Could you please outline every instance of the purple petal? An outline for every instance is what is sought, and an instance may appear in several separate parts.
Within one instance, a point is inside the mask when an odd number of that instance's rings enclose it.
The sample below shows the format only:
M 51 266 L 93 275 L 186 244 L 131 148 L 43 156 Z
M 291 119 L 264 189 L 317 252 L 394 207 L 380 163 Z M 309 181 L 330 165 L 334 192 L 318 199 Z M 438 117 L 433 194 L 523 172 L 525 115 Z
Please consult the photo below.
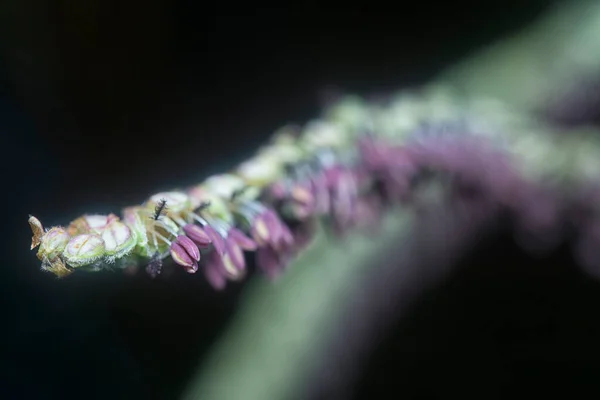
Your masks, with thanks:
M 238 229 L 234 228 L 231 228 L 228 233 L 228 237 L 244 250 L 251 251 L 255 250 L 257 248 L 257 244 L 251 239 Z
M 210 285 L 214 288 L 219 291 L 224 289 L 226 285 L 226 278 L 222 273 L 219 265 L 220 261 L 217 261 L 213 256 L 209 256 L 209 259 L 205 265 L 203 269 L 204 274 L 206 278 Z
M 177 241 L 176 241 L 171 244 L 170 248 L 170 252 L 171 256 L 176 263 L 184 267 L 187 272 L 193 273 L 197 271 L 198 265 L 196 261 L 188 254 L 184 247 L 180 245 Z
M 310 206 L 314 203 L 315 199 L 310 187 L 310 185 L 306 184 L 295 184 L 291 191 L 292 198 L 297 202 L 301 204 L 306 206 Z
M 332 212 L 334 219 L 339 223 L 341 227 L 346 227 L 351 221 L 354 212 L 356 200 L 356 193 L 354 190 L 354 184 L 351 180 L 352 178 L 348 175 L 340 176 L 340 179 L 336 182 L 337 186 L 333 188 L 332 199 Z
M 281 228 L 281 234 L 280 238 L 279 245 L 283 244 L 286 247 L 290 247 L 294 245 L 295 240 L 293 235 L 291 231 L 288 226 L 284 223 L 282 221 Z
M 324 174 L 326 178 L 327 186 L 330 188 L 336 188 L 338 185 L 339 180 L 341 179 L 343 175 L 343 170 L 339 167 L 332 167 L 325 170 Z
M 270 234 L 270 242 L 274 243 L 278 242 L 281 236 L 281 227 L 283 223 L 278 216 L 272 209 L 268 209 L 263 215 L 268 230 Z
M 258 246 L 264 246 L 268 244 L 270 240 L 271 235 L 270 234 L 268 225 L 264 218 L 264 214 L 257 217 L 253 222 L 252 226 L 250 230 L 252 237 Z
M 176 240 L 177 240 L 178 244 L 182 246 L 186 251 L 190 257 L 196 261 L 199 261 L 201 256 L 199 250 L 197 246 L 191 239 L 186 236 L 182 235 L 179 235 Z
M 239 270 L 245 270 L 245 261 L 244 254 L 242 249 L 235 241 L 231 240 L 227 240 L 226 243 L 227 255 L 233 264 L 233 266 Z
M 195 263 L 190 267 L 184 267 L 187 273 L 193 274 L 197 272 L 198 270 L 198 264 L 197 262 L 193 262 Z
M 222 236 L 209 224 L 208 224 L 204 226 L 204 230 L 208 236 L 209 236 L 214 247 L 219 254 L 224 255 L 225 253 L 225 242 Z
M 186 235 L 195 243 L 199 246 L 204 248 L 209 246 L 212 242 L 212 241 L 208 234 L 204 230 L 203 228 L 198 225 L 192 224 L 188 224 L 183 227 L 183 229 Z
M 312 190 L 314 194 L 315 200 L 314 208 L 316 213 L 323 214 L 327 213 L 329 210 L 330 199 L 329 198 L 329 193 L 325 177 L 321 173 L 320 175 L 311 180 L 311 184 Z

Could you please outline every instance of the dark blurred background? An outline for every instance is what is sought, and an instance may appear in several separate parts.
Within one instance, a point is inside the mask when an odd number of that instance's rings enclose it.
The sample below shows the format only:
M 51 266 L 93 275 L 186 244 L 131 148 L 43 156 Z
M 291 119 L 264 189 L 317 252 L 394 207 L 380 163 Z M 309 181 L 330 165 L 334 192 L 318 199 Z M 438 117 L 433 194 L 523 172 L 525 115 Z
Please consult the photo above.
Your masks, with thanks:
M 61 282 L 41 272 L 35 255 L 28 251 L 30 233 L 26 221 L 28 212 L 38 216 L 46 226 L 65 223 L 85 212 L 110 212 L 142 201 L 150 193 L 200 181 L 207 174 L 227 169 L 254 150 L 275 129 L 289 122 L 303 122 L 318 115 L 320 104 L 330 93 L 345 91 L 370 96 L 420 84 L 461 58 L 525 25 L 546 9 L 550 1 L 439 2 L 351 3 L 299 2 L 267 4 L 203 3 L 190 0 L 117 1 L 113 0 L 5 0 L 0 6 L 0 121 L 5 210 L 3 240 L 6 247 L 1 270 L 3 306 L 1 391 L 4 399 L 177 398 L 201 357 L 210 349 L 236 308 L 242 286 L 233 286 L 224 293 L 214 293 L 200 276 L 171 275 L 168 280 L 115 274 L 77 275 Z M 597 349 L 590 347 L 598 332 L 598 321 L 589 322 L 592 310 L 600 304 L 598 288 L 581 277 L 568 279 L 573 262 L 561 255 L 535 263 L 518 251 L 509 238 L 501 238 L 465 261 L 465 271 L 475 271 L 492 258 L 500 268 L 485 276 L 465 273 L 434 293 L 374 352 L 356 388 L 357 398 L 384 398 L 398 392 L 404 398 L 439 398 L 473 391 L 476 384 L 481 398 L 497 398 L 504 384 L 512 395 L 520 384 L 546 385 L 542 372 L 530 381 L 528 373 L 540 365 L 519 363 L 519 357 L 541 360 L 546 369 L 567 379 L 596 371 Z M 559 272 L 528 280 L 515 265 Z M 414 358 L 400 361 L 396 355 L 405 354 L 410 343 Z M 580 345 L 569 354 L 569 342 Z M 509 303 L 503 296 L 517 292 Z M 493 376 L 476 373 L 492 370 Z

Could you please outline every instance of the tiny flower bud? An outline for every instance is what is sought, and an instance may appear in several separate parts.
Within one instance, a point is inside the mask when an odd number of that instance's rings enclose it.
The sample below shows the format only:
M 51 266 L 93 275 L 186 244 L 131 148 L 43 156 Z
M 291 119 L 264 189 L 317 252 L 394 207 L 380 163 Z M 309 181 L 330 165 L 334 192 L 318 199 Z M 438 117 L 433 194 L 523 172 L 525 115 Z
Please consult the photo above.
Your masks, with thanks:
M 208 178 L 204 183 L 206 189 L 212 193 L 216 195 L 226 199 L 230 198 L 235 192 L 240 190 L 244 188 L 245 182 L 240 177 L 230 174 L 220 174 L 218 175 L 214 175 Z
M 211 239 L 204 229 L 198 225 L 192 224 L 188 224 L 183 227 L 184 232 L 195 244 L 203 248 L 208 247 L 212 243 Z
M 186 236 L 182 235 L 179 235 L 176 240 L 187 252 L 194 260 L 199 261 L 201 256 L 200 252 L 197 246 L 191 239 Z
M 264 246 L 269 240 L 270 236 L 268 226 L 263 216 L 258 216 L 254 222 L 251 228 L 251 233 L 254 240 L 259 246 Z
M 109 225 L 104 228 L 101 235 L 104 241 L 107 254 L 110 255 L 120 255 L 128 253 L 135 245 L 135 238 L 130 228 L 125 224 L 119 221 L 113 220 Z
M 244 264 L 244 268 L 239 268 L 232 259 L 229 253 L 222 257 L 221 265 L 224 270 L 225 276 L 231 280 L 235 281 L 239 281 L 245 277 L 245 262 Z
M 230 238 L 226 242 L 226 247 L 227 251 L 226 255 L 231 261 L 234 267 L 240 270 L 245 269 L 245 260 L 243 251 L 241 247 Z
M 256 156 L 248 160 L 240 165 L 237 170 L 237 174 L 243 178 L 246 183 L 260 187 L 262 187 L 280 176 L 281 172 L 278 163 L 272 157 L 262 156 Z
M 108 215 L 88 215 L 83 217 L 87 223 L 88 227 L 92 230 L 96 230 L 103 229 L 107 224 L 113 220 L 116 216 L 112 215 L 106 216 Z
M 282 233 L 283 223 L 278 216 L 273 210 L 269 209 L 263 215 L 268 229 L 270 233 L 271 239 L 272 242 L 276 242 L 280 240 Z
M 295 243 L 295 239 L 291 231 L 286 224 L 282 222 L 281 225 L 281 230 L 280 239 L 278 245 L 279 246 L 283 245 L 286 246 L 291 246 Z
M 176 213 L 180 212 L 188 207 L 191 201 L 189 197 L 186 193 L 172 191 L 174 192 L 164 192 L 158 193 L 150 197 L 149 202 L 150 206 L 154 207 L 158 204 L 164 200 L 168 211 Z
M 40 260 L 48 259 L 49 260 L 54 260 L 61 255 L 71 238 L 65 229 L 61 227 L 53 227 L 41 237 L 41 245 L 37 255 Z
M 97 214 L 93 215 L 85 215 L 76 219 L 70 223 L 67 229 L 69 234 L 73 236 L 80 234 L 89 233 L 93 233 L 100 234 L 107 225 L 113 221 L 118 220 L 117 216 L 113 214 L 107 215 L 100 215 Z
M 220 256 L 209 255 L 209 259 L 205 265 L 203 269 L 204 274 L 207 280 L 211 286 L 217 290 L 223 290 L 226 285 L 226 278 L 219 264 L 221 260 L 217 260 Z
M 196 273 L 198 266 L 197 261 L 187 252 L 186 248 L 183 247 L 177 239 L 176 241 L 172 242 L 170 248 L 170 252 L 171 256 L 176 263 L 184 267 L 188 273 Z
M 312 191 L 314 198 L 314 212 L 318 214 L 325 214 L 329 212 L 330 202 L 330 196 L 327 184 L 326 178 L 323 174 L 319 174 L 319 175 L 311 180 L 311 185 Z
M 202 216 L 207 216 L 228 222 L 232 220 L 233 217 L 228 205 L 228 200 L 214 193 L 205 186 L 205 183 L 192 188 L 188 191 L 189 197 L 190 195 L 191 206 L 195 209 L 207 204 L 210 205 L 202 211 Z
M 264 214 L 265 219 L 267 222 L 269 230 L 271 233 L 270 242 L 269 242 L 272 247 L 277 250 L 292 246 L 294 241 L 293 235 L 288 227 L 272 209 L 268 209 Z
M 205 233 L 209 236 L 213 245 L 215 249 L 219 254 L 224 255 L 225 253 L 225 242 L 223 238 L 211 225 L 207 224 L 204 228 Z
M 309 188 L 304 185 L 297 184 L 292 188 L 291 193 L 292 198 L 297 202 L 304 205 L 311 205 L 314 201 L 314 197 L 311 192 Z
M 288 206 L 291 213 L 294 218 L 302 220 L 312 215 L 316 212 L 324 209 L 322 203 L 324 198 L 320 198 L 321 204 L 317 204 L 317 199 L 315 195 L 312 191 L 313 188 L 317 189 L 314 184 L 309 182 L 310 183 L 301 183 L 294 185 L 290 192 L 290 196 L 292 201 Z M 324 200 L 328 202 L 328 197 Z M 319 206 L 319 210 L 317 210 L 317 205 Z
M 219 266 L 222 270 L 222 273 L 224 277 L 232 281 L 239 281 L 243 279 L 246 275 L 246 268 L 238 268 L 234 263 L 229 254 L 225 254 L 221 259 Z
M 92 263 L 105 254 L 105 249 L 104 240 L 99 235 L 93 234 L 81 234 L 72 238 L 68 243 L 63 253 L 69 265 L 76 267 Z
M 257 247 L 256 243 L 242 232 L 235 228 L 231 228 L 228 233 L 228 237 L 244 250 L 251 251 L 255 250 Z

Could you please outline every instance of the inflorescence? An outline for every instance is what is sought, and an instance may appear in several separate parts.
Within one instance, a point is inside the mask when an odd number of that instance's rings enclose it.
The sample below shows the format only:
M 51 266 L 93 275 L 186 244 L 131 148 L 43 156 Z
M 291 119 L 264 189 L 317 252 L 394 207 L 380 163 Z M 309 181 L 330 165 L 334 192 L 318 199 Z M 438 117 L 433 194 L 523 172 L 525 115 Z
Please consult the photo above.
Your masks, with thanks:
M 69 224 L 45 229 L 36 217 L 30 216 L 29 221 L 33 234 L 31 250 L 39 246 L 37 254 L 43 269 L 63 278 L 77 270 L 96 271 L 143 267 L 152 277 L 160 274 L 165 260 L 169 259 L 189 273 L 202 271 L 213 288 L 223 289 L 229 281 L 241 280 L 246 274 L 248 253 L 254 253 L 256 266 L 270 277 L 277 277 L 311 239 L 317 222 L 321 221 L 339 235 L 356 226 L 373 227 L 384 214 L 386 208 L 397 205 L 409 207 L 414 200 L 411 196 L 416 185 L 425 178 L 446 182 L 448 198 L 477 195 L 511 212 L 528 241 L 548 242 L 548 232 L 560 232 L 576 213 L 579 230 L 578 253 L 588 264 L 597 259 L 600 242 L 600 211 L 597 206 L 600 171 L 599 145 L 596 138 L 585 134 L 559 135 L 538 121 L 518 114 L 491 100 L 461 98 L 444 89 L 428 88 L 419 93 L 402 93 L 383 101 L 369 103 L 354 97 L 345 97 L 329 108 L 321 119 L 311 121 L 305 127 L 287 126 L 275 133 L 269 143 L 229 173 L 212 176 L 196 186 L 183 190 L 154 194 L 141 205 L 124 208 L 122 215 L 83 215 Z

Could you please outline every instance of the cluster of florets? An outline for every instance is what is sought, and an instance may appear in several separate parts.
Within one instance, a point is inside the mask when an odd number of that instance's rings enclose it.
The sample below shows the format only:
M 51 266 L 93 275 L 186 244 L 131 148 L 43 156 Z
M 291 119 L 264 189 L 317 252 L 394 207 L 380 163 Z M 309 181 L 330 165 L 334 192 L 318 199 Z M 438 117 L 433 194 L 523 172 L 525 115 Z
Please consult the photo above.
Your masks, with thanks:
M 317 222 L 323 222 L 339 235 L 354 227 L 377 225 L 386 207 L 410 203 L 415 182 L 425 176 L 444 179 L 452 196 L 478 196 L 510 210 L 517 218 L 520 231 L 526 234 L 528 243 L 557 241 L 547 233 L 560 231 L 563 197 L 556 195 L 556 188 L 575 181 L 579 187 L 588 187 L 600 177 L 597 143 L 578 150 L 578 158 L 564 158 L 565 144 L 550 140 L 533 121 L 516 117 L 494 102 L 462 102 L 442 91 L 419 97 L 400 95 L 386 103 L 368 104 L 349 97 L 329 109 L 324 118 L 310 122 L 303 129 L 289 126 L 276 133 L 270 143 L 229 173 L 210 177 L 200 184 L 185 190 L 154 194 L 143 205 L 126 208 L 121 215 L 84 215 L 66 226 L 45 230 L 38 219 L 31 215 L 29 222 L 33 231 L 32 248 L 40 246 L 37 254 L 43 269 L 62 277 L 76 270 L 94 271 L 143 266 L 153 277 L 161 272 L 165 259 L 169 259 L 189 273 L 202 272 L 213 287 L 221 290 L 229 282 L 245 277 L 249 253 L 254 253 L 254 264 L 270 277 L 277 277 L 312 237 Z M 577 251 L 587 261 L 595 258 L 600 240 L 600 218 L 593 208 Z M 547 160 L 562 151 L 562 158 Z

